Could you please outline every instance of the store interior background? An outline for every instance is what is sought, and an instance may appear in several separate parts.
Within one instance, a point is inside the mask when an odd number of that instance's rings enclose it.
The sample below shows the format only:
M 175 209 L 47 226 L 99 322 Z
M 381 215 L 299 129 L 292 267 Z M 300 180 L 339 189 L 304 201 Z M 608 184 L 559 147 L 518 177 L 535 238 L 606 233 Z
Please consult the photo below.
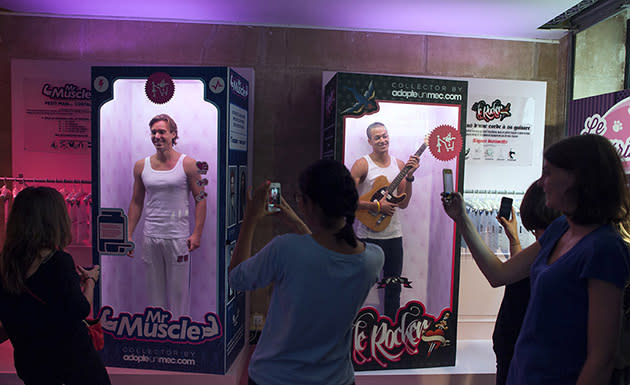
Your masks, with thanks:
M 337 71 L 398 74 L 415 76 L 466 77 L 545 81 L 547 85 L 545 146 L 564 136 L 566 107 L 569 100 L 620 90 L 628 88 L 626 34 L 630 11 L 626 8 L 602 8 L 574 30 L 555 40 L 512 38 L 494 38 L 473 34 L 468 37 L 433 34 L 376 32 L 368 30 L 344 30 L 220 24 L 135 18 L 111 18 L 65 17 L 16 12 L 0 1 L 0 40 L 0 141 L 0 176 L 10 176 L 12 168 L 11 139 L 11 59 L 77 61 L 97 64 L 141 65 L 235 66 L 252 68 L 255 72 L 252 180 L 256 185 L 265 179 L 293 181 L 303 167 L 319 157 L 322 71 Z M 114 384 L 167 383 L 172 382 L 196 384 L 207 383 L 209 376 L 126 371 L 112 370 Z M 489 339 L 493 325 L 491 314 L 468 314 L 468 325 L 460 325 L 459 338 L 468 340 Z M 435 371 L 397 374 L 399 384 L 440 383 L 459 384 L 471 379 L 465 375 L 444 376 Z M 269 226 L 258 227 L 254 248 L 258 249 L 275 235 L 287 230 L 279 223 L 267 218 Z M 224 379 L 212 379 L 213 383 L 238 384 L 246 368 L 246 357 L 236 363 Z M 251 312 L 264 313 L 268 305 L 270 290 L 264 289 L 250 295 Z M 20 383 L 7 365 L 2 363 L 0 373 L 3 384 Z M 493 372 L 483 371 L 475 377 L 474 384 L 494 383 Z M 379 384 L 384 377 L 359 375 L 356 384 Z M 296 186 L 287 184 L 283 192 L 286 197 L 292 197 Z M 498 21 L 490 15 L 487 20 L 478 20 L 479 25 Z M 0 358 L 1 362 L 12 359 L 3 354 Z M 461 313 L 460 321 L 466 323 L 466 315 Z M 600 1 L 617 5 L 622 1 Z M 475 375 L 475 368 L 471 366 L 468 371 Z

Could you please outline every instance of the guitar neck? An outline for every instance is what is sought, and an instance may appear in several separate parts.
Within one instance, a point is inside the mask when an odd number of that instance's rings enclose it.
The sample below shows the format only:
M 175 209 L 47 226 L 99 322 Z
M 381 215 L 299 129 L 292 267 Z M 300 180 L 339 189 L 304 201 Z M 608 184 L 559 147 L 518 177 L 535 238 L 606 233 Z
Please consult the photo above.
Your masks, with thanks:
M 407 174 L 408 172 L 411 168 L 411 166 L 405 166 L 400 172 L 394 180 L 390 184 L 387 190 L 389 194 L 393 193 L 395 191 L 402 180 Z M 427 147 L 426 143 L 423 143 L 420 147 L 415 153 L 414 155 L 418 156 L 419 158 L 424 151 Z

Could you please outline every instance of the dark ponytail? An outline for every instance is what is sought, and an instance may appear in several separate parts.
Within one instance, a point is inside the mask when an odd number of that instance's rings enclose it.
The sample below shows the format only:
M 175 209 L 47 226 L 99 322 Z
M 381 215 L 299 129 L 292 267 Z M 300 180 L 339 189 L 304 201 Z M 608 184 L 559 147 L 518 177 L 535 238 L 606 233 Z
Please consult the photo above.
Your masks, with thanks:
M 349 171 L 342 163 L 332 160 L 320 160 L 308 166 L 300 175 L 299 183 L 300 191 L 321 208 L 325 216 L 324 221 L 324 226 L 332 226 L 337 219 L 341 217 L 345 218 L 345 225 L 335 235 L 338 240 L 343 240 L 353 247 L 357 247 L 357 240 L 354 232 L 353 225 L 358 204 L 358 193 L 353 179 Z
M 353 226 L 355 214 L 345 216 L 346 222 L 344 227 L 337 233 L 335 235 L 338 240 L 341 239 L 345 240 L 350 246 L 355 247 L 357 246 L 356 236 L 354 232 Z

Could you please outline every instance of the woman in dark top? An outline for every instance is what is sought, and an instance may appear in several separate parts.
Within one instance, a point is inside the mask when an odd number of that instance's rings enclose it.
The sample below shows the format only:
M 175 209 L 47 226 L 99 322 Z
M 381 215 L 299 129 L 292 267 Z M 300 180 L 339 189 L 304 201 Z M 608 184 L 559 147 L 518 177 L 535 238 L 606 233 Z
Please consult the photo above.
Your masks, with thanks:
M 509 367 L 514 351 L 514 347 L 522 325 L 530 295 L 530 279 L 528 277 L 514 283 L 506 285 L 503 299 L 498 313 L 493 336 L 493 347 L 496 357 L 497 364 L 496 385 L 505 385 Z M 546 207 L 545 202 L 545 193 L 536 180 L 527 190 L 522 200 L 520 207 L 521 220 L 524 228 L 533 233 L 537 240 L 548 226 L 561 214 L 557 211 Z M 504 228 L 510 244 L 510 256 L 515 255 L 521 251 L 521 247 L 514 210 L 509 221 L 502 217 L 496 217 Z
M 14 348 L 14 356 L 17 375 L 28 385 L 44 384 L 49 385 L 108 385 L 110 381 L 102 361 L 92 344 L 83 320 L 90 314 L 94 287 L 99 275 L 97 265 L 89 271 L 75 265 L 71 256 L 62 251 L 71 241 L 70 221 L 62 194 L 53 189 L 46 187 L 28 187 L 17 195 L 8 218 L 5 243 L 0 254 L 0 320 Z

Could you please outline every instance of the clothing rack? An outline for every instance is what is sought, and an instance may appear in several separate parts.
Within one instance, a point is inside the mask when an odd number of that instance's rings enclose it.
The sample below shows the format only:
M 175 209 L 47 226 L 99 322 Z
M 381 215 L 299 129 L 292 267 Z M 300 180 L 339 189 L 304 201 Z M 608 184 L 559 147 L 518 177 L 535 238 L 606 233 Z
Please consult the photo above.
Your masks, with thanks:
M 507 190 L 481 190 L 475 189 L 473 190 L 465 190 L 464 193 L 467 194 L 487 194 L 506 195 L 524 195 L 525 193 L 521 191 Z
M 488 213 L 499 209 L 498 200 L 498 196 L 513 196 L 518 201 L 523 198 L 524 192 L 512 190 L 488 190 L 471 189 L 463 191 L 466 197 L 465 204 L 468 209 L 484 212 Z M 518 207 L 515 207 L 517 213 L 519 212 Z
M 0 176 L 0 210 L 0 225 L 5 224 L 9 213 L 14 202 L 11 198 L 15 198 L 23 188 L 28 187 L 27 183 L 40 184 L 53 184 L 55 189 L 62 194 L 68 209 L 72 239 L 70 246 L 75 246 L 90 247 L 92 244 L 92 225 L 91 221 L 92 201 L 91 187 L 83 187 L 92 183 L 90 180 L 74 179 L 40 178 L 25 178 L 21 173 L 16 177 Z M 12 185 L 10 190 L 8 182 L 11 182 Z M 73 190 L 69 191 L 64 192 L 64 190 Z M 78 192 L 75 190 L 82 190 Z
M 34 183 L 47 183 L 68 184 L 90 184 L 93 182 L 89 180 L 67 179 L 59 179 L 37 178 L 11 177 L 6 177 L 0 176 L 0 180 L 5 182 L 7 181 L 18 182 L 27 183 L 25 182 Z

